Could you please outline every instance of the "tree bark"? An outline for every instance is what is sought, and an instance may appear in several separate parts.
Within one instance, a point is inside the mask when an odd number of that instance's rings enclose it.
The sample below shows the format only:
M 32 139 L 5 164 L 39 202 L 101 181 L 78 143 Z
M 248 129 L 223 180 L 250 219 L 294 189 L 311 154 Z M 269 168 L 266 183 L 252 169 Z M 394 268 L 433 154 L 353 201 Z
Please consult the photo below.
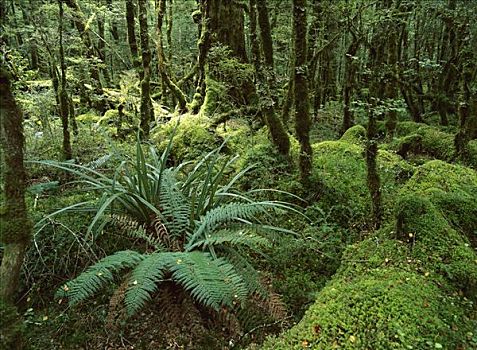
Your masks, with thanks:
M 295 59 L 294 81 L 295 101 L 295 127 L 298 140 L 300 144 L 300 150 L 299 163 L 301 178 L 304 183 L 308 183 L 311 172 L 312 162 L 312 149 L 310 143 L 310 137 L 309 135 L 311 124 L 309 113 L 309 103 L 307 73 L 307 42 L 306 38 L 307 30 L 306 0 L 293 0 L 294 37 Z
M 132 64 L 136 69 L 139 73 L 140 79 L 143 80 L 143 73 L 140 67 L 137 39 L 136 40 L 135 21 L 135 11 L 134 4 L 133 0 L 126 0 L 126 15 L 127 33 L 127 37 L 129 46 L 131 53 Z
M 270 22 L 269 18 L 269 14 L 266 0 L 260 0 L 256 2 L 258 15 L 258 21 L 260 29 L 262 49 L 266 66 L 271 68 L 273 72 L 274 65 L 273 50 L 273 43 L 272 39 Z
M 148 138 L 150 130 L 149 124 L 154 118 L 154 113 L 150 93 L 150 86 L 151 70 L 150 66 L 151 62 L 151 52 L 149 46 L 149 39 L 147 17 L 147 4 L 146 0 L 138 0 L 139 13 L 140 35 L 142 58 L 143 77 L 141 83 L 141 102 L 140 109 L 141 117 L 140 126 L 143 138 Z
M 66 78 L 66 67 L 64 54 L 63 41 L 63 23 L 64 15 L 63 8 L 63 4 L 60 0 L 58 1 L 59 9 L 59 52 L 61 72 L 61 84 L 58 90 L 59 92 L 59 102 L 60 115 L 62 123 L 63 137 L 63 156 L 65 160 L 72 159 L 72 153 L 70 137 L 69 124 L 69 115 L 70 111 L 69 104 L 69 99 L 67 93 L 66 87 L 67 83 Z
M 157 41 L 156 48 L 158 60 L 158 64 L 161 77 L 162 80 L 165 84 L 171 91 L 178 100 L 179 110 L 180 113 L 185 113 L 187 110 L 187 99 L 185 95 L 182 91 L 172 79 L 168 73 L 166 64 L 164 51 L 163 44 L 162 32 L 162 28 L 164 17 L 166 10 L 166 0 L 159 0 L 157 7 L 157 23 L 156 27 Z
M 259 101 L 260 108 L 270 132 L 273 143 L 281 155 L 288 155 L 290 147 L 290 143 L 288 135 L 280 119 L 276 116 L 274 108 L 274 103 L 270 89 L 271 79 L 269 74 L 263 70 L 260 61 L 260 53 L 259 44 L 257 38 L 257 27 L 256 14 L 257 0 L 250 0 L 250 40 L 252 47 L 252 61 L 254 65 L 256 73 L 259 94 L 264 94 L 264 97 L 259 96 L 260 102 Z M 273 60 L 266 59 L 265 62 L 268 70 L 272 70 L 274 68 L 266 63 L 273 64 Z
M 0 215 L 0 241 L 4 248 L 2 262 L 0 268 L 0 298 L 8 302 L 12 302 L 19 284 L 21 267 L 24 260 L 25 253 L 31 238 L 31 224 L 27 216 L 27 211 L 24 197 L 26 185 L 26 177 L 23 159 L 24 140 L 22 123 L 23 117 L 21 112 L 15 101 L 12 91 L 10 74 L 7 69 L 6 62 L 1 61 L 0 66 L 0 137 L 5 163 L 1 166 L 4 177 L 4 210 Z

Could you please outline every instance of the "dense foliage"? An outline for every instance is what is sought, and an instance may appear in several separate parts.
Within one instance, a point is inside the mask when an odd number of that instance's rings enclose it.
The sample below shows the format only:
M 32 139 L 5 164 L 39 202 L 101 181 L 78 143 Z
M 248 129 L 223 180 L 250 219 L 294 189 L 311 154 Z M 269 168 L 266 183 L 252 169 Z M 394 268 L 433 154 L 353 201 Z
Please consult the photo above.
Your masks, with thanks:
M 477 0 L 449 0 L 5 0 L 0 2 L 0 348 L 10 349 L 426 349 L 477 350 Z

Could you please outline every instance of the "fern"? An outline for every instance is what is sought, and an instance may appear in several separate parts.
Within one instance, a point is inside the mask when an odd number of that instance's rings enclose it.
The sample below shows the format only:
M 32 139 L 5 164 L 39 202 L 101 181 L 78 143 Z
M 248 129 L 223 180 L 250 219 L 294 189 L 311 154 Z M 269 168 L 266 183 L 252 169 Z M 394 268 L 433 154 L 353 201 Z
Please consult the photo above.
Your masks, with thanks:
M 179 190 L 175 172 L 170 169 L 166 169 L 162 174 L 161 189 L 161 200 L 162 212 L 166 221 L 166 225 L 170 233 L 174 237 L 183 237 L 190 228 L 190 223 L 189 219 L 190 215 L 190 204 L 181 191 Z
M 226 225 L 234 222 L 245 222 L 253 219 L 256 214 L 263 212 L 265 209 L 260 204 L 254 203 L 228 203 L 210 210 L 200 219 L 200 223 L 195 231 L 189 240 L 186 250 L 190 250 L 193 245 L 200 239 L 204 239 L 206 235 L 213 231 L 218 229 L 222 225 Z
M 136 267 L 132 272 L 129 281 L 129 287 L 126 293 L 125 300 L 126 308 L 129 315 L 133 315 L 151 299 L 151 294 L 157 290 L 157 285 L 163 277 L 167 267 L 171 265 L 174 260 L 174 253 L 162 253 L 158 252 L 147 255 L 145 257 Z
M 65 295 L 69 298 L 70 305 L 74 305 L 90 297 L 107 284 L 112 282 L 114 277 L 113 274 L 118 272 L 123 269 L 133 267 L 139 263 L 143 258 L 141 254 L 134 251 L 127 250 L 125 251 L 120 251 L 112 255 L 105 257 L 82 273 L 72 281 L 64 285 L 57 293 L 58 296 Z
M 175 263 L 171 268 L 173 275 L 173 279 L 181 284 L 198 302 L 217 310 L 223 305 L 231 306 L 235 303 L 244 301 L 248 293 L 246 286 L 240 276 L 238 275 L 233 266 L 223 259 L 213 259 L 209 254 L 200 252 L 191 252 L 189 253 L 176 253 L 176 259 Z
M 246 246 L 253 249 L 269 246 L 270 242 L 265 238 L 255 234 L 250 233 L 246 230 L 241 230 L 223 229 L 209 234 L 206 234 L 204 239 L 199 240 L 189 248 L 190 250 L 209 247 L 226 245 L 233 246 L 241 245 Z

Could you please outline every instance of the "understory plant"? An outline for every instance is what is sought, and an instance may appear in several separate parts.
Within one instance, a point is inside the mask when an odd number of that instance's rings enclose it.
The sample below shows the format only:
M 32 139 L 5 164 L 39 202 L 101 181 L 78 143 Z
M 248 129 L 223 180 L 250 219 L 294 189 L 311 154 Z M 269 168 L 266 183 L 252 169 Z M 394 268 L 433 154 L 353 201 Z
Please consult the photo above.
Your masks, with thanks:
M 268 224 L 270 218 L 286 210 L 298 211 L 286 202 L 253 200 L 251 193 L 241 193 L 234 190 L 234 185 L 250 168 L 234 174 L 231 167 L 236 158 L 224 158 L 220 152 L 222 146 L 209 153 L 196 162 L 186 162 L 176 166 L 168 167 L 168 158 L 172 145 L 173 135 L 161 156 L 152 145 L 147 153 L 138 139 L 134 158 L 124 157 L 114 174 L 108 175 L 80 165 L 68 163 L 47 163 L 72 174 L 77 178 L 76 182 L 87 191 L 95 191 L 102 196 L 94 207 L 95 213 L 88 230 L 94 237 L 108 225 L 113 225 L 143 243 L 127 250 L 118 251 L 102 259 L 75 278 L 62 286 L 58 292 L 59 296 L 68 298 L 70 305 L 74 305 L 89 298 L 107 285 L 118 282 L 118 276 L 122 276 L 119 288 L 126 288 L 123 296 L 128 316 L 132 316 L 150 300 L 163 282 L 172 282 L 190 294 L 198 303 L 216 310 L 241 307 L 252 296 L 267 297 L 267 289 L 261 285 L 259 275 L 250 262 L 249 253 L 260 254 L 262 249 L 267 246 L 272 235 L 289 231 Z M 89 201 L 62 209 L 58 211 L 81 210 L 92 206 Z

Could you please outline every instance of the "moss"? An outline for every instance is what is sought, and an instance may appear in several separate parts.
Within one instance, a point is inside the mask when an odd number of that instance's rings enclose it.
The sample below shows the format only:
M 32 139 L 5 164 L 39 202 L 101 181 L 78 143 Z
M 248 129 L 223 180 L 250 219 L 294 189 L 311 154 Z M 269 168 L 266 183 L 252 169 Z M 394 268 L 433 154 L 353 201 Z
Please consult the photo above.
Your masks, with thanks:
M 0 242 L 5 244 L 23 242 L 28 242 L 31 238 L 31 232 L 32 224 L 29 219 L 22 216 L 17 216 L 13 214 L 5 214 L 1 213 L 0 216 Z
M 406 136 L 415 135 L 414 138 L 419 134 L 420 138 L 419 151 L 431 157 L 447 161 L 453 160 L 455 156 L 454 138 L 454 134 L 442 131 L 438 128 L 430 126 L 425 124 L 412 122 L 402 122 L 398 124 L 397 131 L 398 136 Z M 402 138 L 393 143 L 397 151 L 402 144 L 409 141 L 409 138 Z
M 463 330 L 454 331 L 457 327 L 461 328 L 464 317 L 462 310 L 457 306 L 458 300 L 444 295 L 437 286 L 430 282 L 423 276 L 393 268 L 376 269 L 364 275 L 359 275 L 351 280 L 342 278 L 334 280 L 323 289 L 314 305 L 308 310 L 301 322 L 278 339 L 269 339 L 261 349 L 287 350 L 300 349 L 431 349 L 441 346 L 441 348 L 455 348 L 460 344 Z
M 23 330 L 23 326 L 19 316 L 14 306 L 6 302 L 0 298 L 0 348 L 5 349 L 18 349 L 22 348 L 21 343 L 21 337 Z
M 366 179 L 366 167 L 363 148 L 358 145 L 340 141 L 326 141 L 313 145 L 314 159 L 314 168 L 312 176 L 313 181 L 321 181 L 325 187 L 319 201 L 325 210 L 333 209 L 333 214 L 336 221 L 346 226 L 358 223 L 365 224 L 371 205 Z M 390 203 L 393 199 L 394 194 L 404 180 L 410 177 L 413 171 L 413 167 L 409 165 L 394 154 L 386 151 L 380 150 L 378 154 L 378 170 L 381 178 L 384 206 L 390 207 Z M 388 209 L 387 215 L 392 214 Z
M 361 125 L 355 125 L 347 130 L 342 136 L 340 139 L 340 141 L 351 143 L 351 144 L 364 145 L 366 141 L 366 129 Z
M 119 118 L 119 111 L 116 109 L 112 109 L 106 111 L 103 116 L 98 119 L 97 124 L 107 123 L 112 122 L 117 122 Z
M 469 165 L 475 169 L 477 169 L 477 140 L 470 140 L 468 144 L 468 159 Z
M 472 348 L 475 344 L 472 331 L 477 327 L 474 303 L 477 297 L 477 254 L 471 246 L 468 236 L 476 236 L 477 174 L 468 168 L 435 160 L 422 165 L 396 194 L 395 217 L 390 217 L 384 227 L 362 241 L 349 246 L 343 254 L 342 265 L 331 281 L 318 295 L 316 302 L 307 312 L 301 322 L 278 338 L 268 340 L 262 349 L 395 349 Z
M 210 122 L 209 118 L 202 115 L 193 115 L 187 114 L 180 117 L 174 117 L 167 123 L 163 124 L 154 132 L 153 139 L 158 145 L 159 150 L 164 150 L 169 142 L 171 136 L 179 121 L 175 134 L 171 153 L 172 157 L 175 161 L 181 161 L 195 159 L 201 155 L 214 149 L 221 144 L 221 140 L 217 139 L 208 129 Z

